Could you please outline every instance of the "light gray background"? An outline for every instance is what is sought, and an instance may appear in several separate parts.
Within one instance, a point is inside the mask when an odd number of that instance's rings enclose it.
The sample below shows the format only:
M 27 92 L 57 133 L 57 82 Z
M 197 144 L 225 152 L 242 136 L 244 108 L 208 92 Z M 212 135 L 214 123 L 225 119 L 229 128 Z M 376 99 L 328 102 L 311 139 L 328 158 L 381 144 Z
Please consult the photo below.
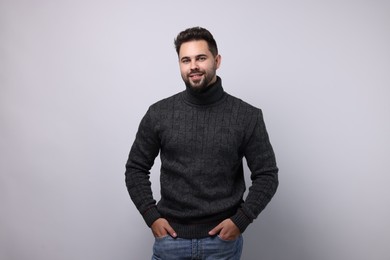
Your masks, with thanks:
M 86 0 L 54 1 L 0 0 L 0 206 L 0 259 L 5 260 L 71 260 L 150 259 L 153 237 L 129 198 L 124 183 L 124 166 L 140 120 L 150 104 L 184 89 L 172 40 L 180 30 L 197 25 L 210 29 L 219 44 L 223 64 L 218 72 L 222 78 L 225 90 L 262 109 L 280 168 L 280 187 L 273 201 L 245 233 L 244 259 L 288 260 L 386 260 L 390 259 L 390 191 L 389 187 L 390 175 L 390 2 L 376 0 L 340 1 L 164 1 Z M 151 177 L 158 198 L 158 160 Z

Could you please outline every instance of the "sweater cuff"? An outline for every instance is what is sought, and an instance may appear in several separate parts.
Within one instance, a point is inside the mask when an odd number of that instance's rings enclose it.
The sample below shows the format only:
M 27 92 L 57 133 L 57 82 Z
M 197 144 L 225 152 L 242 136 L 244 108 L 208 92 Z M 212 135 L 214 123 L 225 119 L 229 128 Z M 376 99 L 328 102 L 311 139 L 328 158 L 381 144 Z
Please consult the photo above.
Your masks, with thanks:
M 150 228 L 153 223 L 153 222 L 159 218 L 161 218 L 161 214 L 160 214 L 155 206 L 148 209 L 148 210 L 143 213 L 143 215 L 142 215 L 146 223 Z
M 238 210 L 236 214 L 235 215 L 231 217 L 231 219 L 235 225 L 239 228 L 239 229 L 242 234 L 251 222 L 252 224 L 252 220 L 245 215 L 242 211 L 243 210 Z

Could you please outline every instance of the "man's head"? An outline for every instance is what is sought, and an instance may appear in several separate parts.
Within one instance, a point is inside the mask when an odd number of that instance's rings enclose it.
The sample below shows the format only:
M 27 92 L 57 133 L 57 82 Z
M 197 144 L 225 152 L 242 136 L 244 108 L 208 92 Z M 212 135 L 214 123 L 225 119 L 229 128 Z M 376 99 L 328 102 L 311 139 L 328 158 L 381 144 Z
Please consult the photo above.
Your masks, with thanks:
M 179 60 L 179 64 L 182 78 L 187 85 L 191 86 L 192 89 L 199 92 L 206 90 L 209 85 L 213 84 L 216 80 L 216 71 L 219 67 L 221 61 L 221 57 L 218 53 L 217 45 L 211 33 L 206 29 L 199 27 L 194 27 L 181 32 L 175 40 L 175 45 Z

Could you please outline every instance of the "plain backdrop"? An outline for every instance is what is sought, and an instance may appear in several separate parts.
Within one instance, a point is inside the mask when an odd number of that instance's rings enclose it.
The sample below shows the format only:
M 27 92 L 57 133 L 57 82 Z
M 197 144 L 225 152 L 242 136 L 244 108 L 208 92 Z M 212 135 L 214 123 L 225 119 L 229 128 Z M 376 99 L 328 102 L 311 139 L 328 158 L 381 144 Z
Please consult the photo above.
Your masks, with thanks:
M 199 1 L 62 0 L 0 0 L 0 260 L 113 260 L 150 260 L 153 236 L 128 196 L 124 181 L 124 166 L 140 120 L 152 103 L 184 90 L 172 41 L 179 32 L 191 26 L 203 26 L 213 33 L 218 43 L 223 62 L 217 74 L 222 77 L 224 90 L 262 109 L 280 169 L 280 187 L 273 200 L 244 234 L 244 260 L 368 260 L 390 260 L 390 174 L 390 2 L 385 0 L 271 1 Z M 159 199 L 159 157 L 151 174 L 155 197 Z

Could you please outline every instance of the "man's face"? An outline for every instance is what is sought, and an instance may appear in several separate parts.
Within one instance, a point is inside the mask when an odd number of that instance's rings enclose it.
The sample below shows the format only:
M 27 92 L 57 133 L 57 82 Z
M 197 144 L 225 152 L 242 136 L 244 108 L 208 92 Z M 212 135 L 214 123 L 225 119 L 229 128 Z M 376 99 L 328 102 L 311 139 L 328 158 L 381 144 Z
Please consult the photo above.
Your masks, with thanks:
M 194 41 L 186 42 L 181 45 L 179 53 L 179 61 L 181 76 L 185 83 L 190 85 L 193 90 L 200 92 L 216 81 L 216 71 L 219 67 L 221 60 L 220 54 L 214 57 L 210 50 L 209 50 L 207 42 L 203 40 L 196 40 Z

